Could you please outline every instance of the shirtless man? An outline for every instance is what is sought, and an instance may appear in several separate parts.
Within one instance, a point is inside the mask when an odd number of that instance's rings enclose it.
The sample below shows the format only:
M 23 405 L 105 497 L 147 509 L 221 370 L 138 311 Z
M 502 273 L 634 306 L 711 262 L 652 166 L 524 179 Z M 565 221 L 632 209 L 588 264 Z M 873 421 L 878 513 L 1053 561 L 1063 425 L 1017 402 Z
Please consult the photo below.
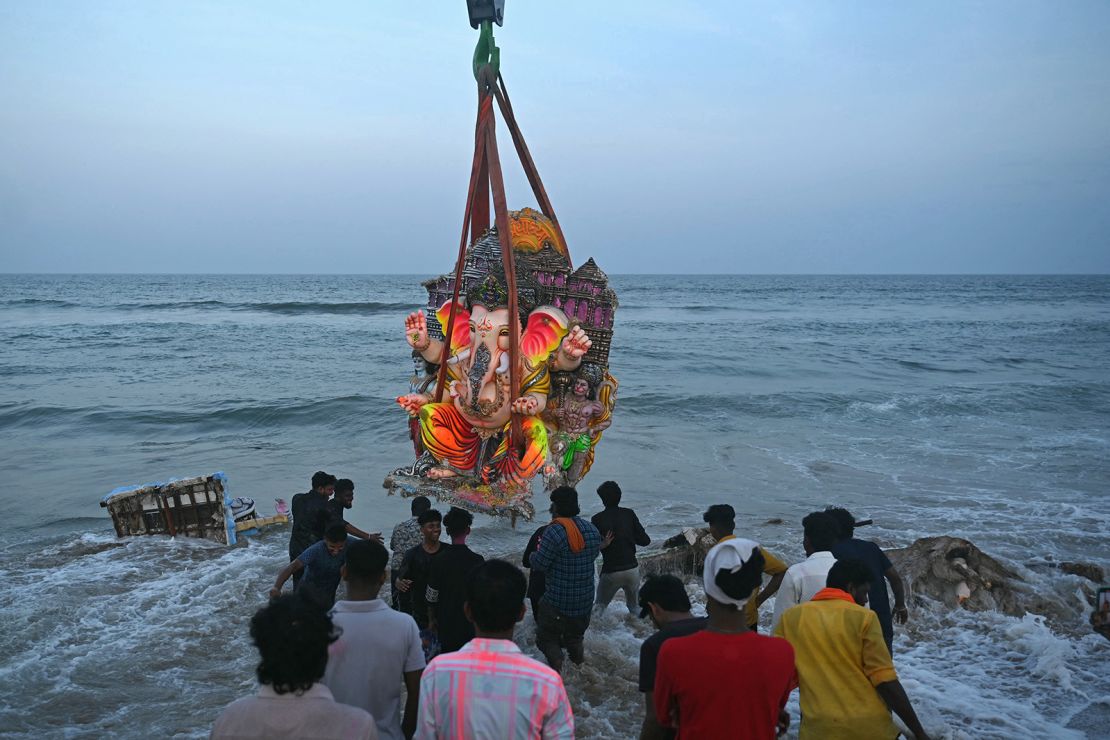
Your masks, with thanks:
M 552 452 L 558 467 L 565 480 L 571 485 L 580 479 L 586 455 L 593 443 L 593 435 L 610 426 L 608 421 L 595 424 L 591 429 L 590 421 L 603 413 L 604 407 L 600 402 L 588 399 L 589 383 L 584 377 L 575 378 L 571 395 L 565 396 L 559 406 L 551 411 L 551 416 L 558 422 L 559 430 L 552 445 Z

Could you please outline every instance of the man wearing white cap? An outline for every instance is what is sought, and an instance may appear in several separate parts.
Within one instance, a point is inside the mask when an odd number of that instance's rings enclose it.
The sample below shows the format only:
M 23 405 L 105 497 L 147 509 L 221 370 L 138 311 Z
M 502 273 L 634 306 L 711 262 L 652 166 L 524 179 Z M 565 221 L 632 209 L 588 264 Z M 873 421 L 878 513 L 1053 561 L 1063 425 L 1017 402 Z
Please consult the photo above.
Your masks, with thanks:
M 790 719 L 784 708 L 791 691 L 797 684 L 793 648 L 783 639 L 759 635 L 749 628 L 743 608 L 761 581 L 764 560 L 758 544 L 748 539 L 733 538 L 718 543 L 707 554 L 703 571 L 708 623 L 704 630 L 687 637 L 672 637 L 662 645 L 658 658 L 654 695 L 656 715 L 661 725 L 676 728 L 678 738 L 728 737 L 765 740 L 786 731 Z

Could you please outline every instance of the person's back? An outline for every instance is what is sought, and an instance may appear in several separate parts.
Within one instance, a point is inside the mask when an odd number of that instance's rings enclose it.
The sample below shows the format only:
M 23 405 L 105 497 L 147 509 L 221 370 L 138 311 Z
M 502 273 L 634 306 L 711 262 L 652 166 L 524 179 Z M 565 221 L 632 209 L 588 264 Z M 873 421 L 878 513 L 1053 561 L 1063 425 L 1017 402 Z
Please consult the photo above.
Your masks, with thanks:
M 328 646 L 334 639 L 334 623 L 319 606 L 298 595 L 286 595 L 278 598 L 258 611 L 251 620 L 250 634 L 262 658 L 256 670 L 260 685 L 256 695 L 242 698 L 228 705 L 214 723 L 210 737 L 216 740 L 238 740 L 270 738 L 316 738 L 320 740 L 376 740 L 378 735 L 373 717 L 366 710 L 337 703 L 327 686 L 319 682 L 324 677 Z
M 322 684 L 317 684 L 300 695 L 279 695 L 266 687 L 261 687 L 257 695 L 240 698 L 228 706 L 216 721 L 210 735 L 213 740 L 257 740 L 280 739 L 299 740 L 312 737 L 317 740 L 347 740 L 355 738 L 373 740 L 379 737 L 373 717 L 364 710 L 336 702 L 328 688 Z
M 536 621 L 536 643 L 551 667 L 558 671 L 562 669 L 564 648 L 574 664 L 581 664 L 585 659 L 583 636 L 589 626 L 594 600 L 594 564 L 601 546 L 601 536 L 593 525 L 580 517 L 576 490 L 566 486 L 557 488 L 550 494 L 557 516 L 543 533 L 537 550 L 530 558 L 531 568 L 545 572 L 545 587 Z
M 464 510 L 453 507 L 444 517 L 443 523 L 453 544 L 442 546 L 440 555 L 431 562 L 426 595 L 434 622 L 433 629 L 438 636 L 441 652 L 451 652 L 459 649 L 474 636 L 473 625 L 466 619 L 463 609 L 466 591 L 466 580 L 472 570 L 484 561 L 483 556 L 472 551 L 464 542 L 470 533 L 473 515 Z
M 787 568 L 780 588 L 776 593 L 772 624 L 772 629 L 777 625 L 785 611 L 792 607 L 810 600 L 825 587 L 827 574 L 837 560 L 831 551 L 838 538 L 838 527 L 835 519 L 826 512 L 813 512 L 802 520 L 804 534 L 803 546 L 808 558 Z
M 868 593 L 868 607 L 877 614 L 888 650 L 893 654 L 894 621 L 904 624 L 908 619 L 905 586 L 895 567 L 883 551 L 876 543 L 854 537 L 855 519 L 850 512 L 841 507 L 829 507 L 826 512 L 834 517 L 839 525 L 841 538 L 832 548 L 833 555 L 839 560 L 851 559 L 860 561 L 866 565 L 871 574 L 871 587 Z M 896 603 L 891 607 L 888 591 L 888 582 Z
M 574 737 L 565 728 L 571 714 L 559 673 L 549 667 L 523 654 L 513 641 L 493 640 L 475 637 L 459 651 L 440 655 L 432 659 L 422 677 L 421 711 L 431 714 L 436 731 L 419 729 L 417 738 L 484 738 L 489 739 Z M 519 692 L 526 685 L 527 692 Z
M 667 640 L 692 634 L 704 628 L 707 623 L 707 618 L 695 618 L 691 613 L 691 604 L 683 582 L 674 575 L 650 575 L 639 590 L 640 618 L 649 617 L 658 630 L 641 644 L 640 652 L 638 688 L 645 696 L 645 714 L 640 734 L 641 740 L 663 740 L 674 735 L 661 726 L 655 713 L 654 692 L 659 650 Z
M 588 614 L 594 600 L 594 564 L 600 551 L 601 537 L 596 528 L 588 521 L 578 516 L 560 518 L 547 527 L 542 537 L 538 551 L 531 557 L 532 568 L 541 568 L 545 573 L 545 593 L 543 599 L 556 605 L 564 614 L 577 615 Z M 571 540 L 571 535 L 562 520 L 569 520 L 577 529 L 582 541 L 578 550 Z
M 420 715 L 415 737 L 425 740 L 436 738 L 461 738 L 480 740 L 522 740 L 534 738 L 574 738 L 573 716 L 560 675 L 550 668 L 524 655 L 512 640 L 514 625 L 524 617 L 525 579 L 519 568 L 503 561 L 491 560 L 478 565 L 467 580 L 465 612 L 475 626 L 477 636 L 458 651 L 437 656 L 429 664 L 420 681 Z
M 703 571 L 708 619 L 705 629 L 685 637 L 670 637 L 659 649 L 653 695 L 655 714 L 658 724 L 677 728 L 679 738 L 738 738 L 764 740 L 775 737 L 779 728 L 784 730 L 789 719 L 783 710 L 796 682 L 794 651 L 786 640 L 760 635 L 749 629 L 743 607 L 760 581 L 764 563 L 759 545 L 749 540 L 735 538 L 719 543 L 707 553 Z
M 799 737 L 814 739 L 893 738 L 898 735 L 887 705 L 876 690 L 877 685 L 898 680 L 876 616 L 873 611 L 857 604 L 845 590 L 827 588 L 806 603 L 788 609 L 782 616 L 775 633 L 788 640 L 794 648 L 799 679 L 802 722 Z
M 879 617 L 884 633 L 893 634 L 889 596 L 884 573 L 891 565 L 890 560 L 876 543 L 858 538 L 853 537 L 834 543 L 831 551 L 837 559 L 854 559 L 863 562 L 868 568 L 872 577 L 872 586 L 868 594 L 868 605 Z
M 291 500 L 291 513 L 293 520 L 290 532 L 289 548 L 290 560 L 294 559 L 310 546 L 323 538 L 324 532 L 327 526 L 329 509 L 328 502 L 337 480 L 335 477 L 323 471 L 319 471 L 312 476 L 312 490 L 294 495 Z
M 802 719 L 800 738 L 807 740 L 853 740 L 857 738 L 895 738 L 898 732 L 891 718 L 892 710 L 904 722 L 916 740 L 930 740 L 898 678 L 875 613 L 865 606 L 871 579 L 868 567 L 860 560 L 840 559 L 829 571 L 826 587 L 809 602 L 786 610 L 775 632 L 794 646 L 801 690 L 800 700 Z
M 405 712 L 410 731 L 415 726 L 417 682 L 425 664 L 418 627 L 411 616 L 392 609 L 377 596 L 386 578 L 388 554 L 383 546 L 374 541 L 360 541 L 350 546 L 345 571 L 349 600 L 336 602 L 331 616 L 340 636 L 331 646 L 323 683 L 331 690 L 337 702 L 367 710 L 375 719 L 380 737 L 395 740 L 402 740 L 401 690 L 403 680 L 411 694 Z
M 795 685 L 794 650 L 786 640 L 747 631 L 741 634 L 725 634 L 703 629 L 685 637 L 673 637 L 665 641 L 660 648 L 654 693 L 656 697 L 674 697 L 678 708 L 678 738 L 706 738 L 721 737 L 763 739 L 774 737 L 780 709 L 786 702 Z
M 602 537 L 602 566 L 597 590 L 596 603 L 603 610 L 619 590 L 623 590 L 629 612 L 636 614 L 636 598 L 640 577 L 636 555 L 636 547 L 650 545 L 650 539 L 633 510 L 618 506 L 621 499 L 621 488 L 613 481 L 605 481 L 596 489 L 605 507 L 591 518 L 591 522 L 598 530 Z

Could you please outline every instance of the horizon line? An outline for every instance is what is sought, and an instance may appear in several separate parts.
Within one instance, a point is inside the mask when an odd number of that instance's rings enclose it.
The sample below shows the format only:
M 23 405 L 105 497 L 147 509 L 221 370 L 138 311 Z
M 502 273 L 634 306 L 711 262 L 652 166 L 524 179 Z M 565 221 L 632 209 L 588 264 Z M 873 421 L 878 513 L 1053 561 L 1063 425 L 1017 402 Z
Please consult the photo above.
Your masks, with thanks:
M 711 273 L 693 272 L 605 272 L 610 276 L 671 277 L 856 277 L 863 276 L 886 277 L 1023 277 L 1038 276 L 1089 277 L 1110 276 L 1109 272 L 835 272 L 821 273 L 799 272 L 715 272 Z M 411 272 L 256 272 L 241 271 L 229 272 L 202 272 L 198 271 L 164 272 L 122 272 L 108 271 L 86 272 L 26 272 L 0 271 L 0 276 L 241 276 L 255 277 L 302 276 L 327 277 L 379 277 L 386 276 L 409 277 L 431 274 Z

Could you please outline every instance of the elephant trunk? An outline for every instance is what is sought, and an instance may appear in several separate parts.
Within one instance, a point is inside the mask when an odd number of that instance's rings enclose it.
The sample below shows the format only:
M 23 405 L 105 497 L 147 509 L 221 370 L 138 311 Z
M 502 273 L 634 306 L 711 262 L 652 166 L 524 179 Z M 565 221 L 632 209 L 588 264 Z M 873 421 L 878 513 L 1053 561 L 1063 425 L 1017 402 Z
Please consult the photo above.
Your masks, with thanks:
M 473 355 L 473 359 L 468 374 L 470 410 L 477 416 L 482 414 L 479 404 L 482 388 L 493 379 L 494 368 L 491 364 L 492 357 L 489 348 L 483 344 L 479 344 Z

